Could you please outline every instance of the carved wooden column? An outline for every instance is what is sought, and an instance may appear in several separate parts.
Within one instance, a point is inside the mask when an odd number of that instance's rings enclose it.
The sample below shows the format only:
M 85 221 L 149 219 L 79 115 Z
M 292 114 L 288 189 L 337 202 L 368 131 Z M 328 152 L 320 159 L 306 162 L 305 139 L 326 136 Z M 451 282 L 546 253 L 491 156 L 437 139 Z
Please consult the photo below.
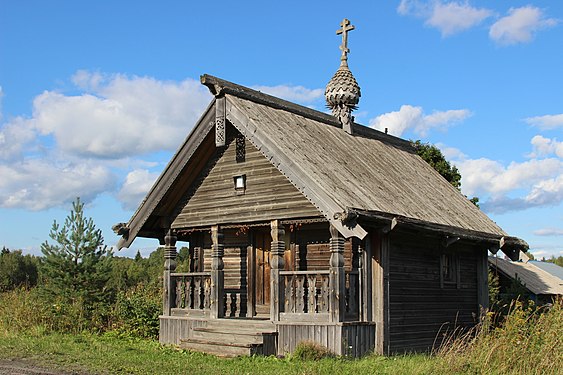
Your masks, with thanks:
M 344 253 L 344 242 L 345 240 L 335 227 L 331 225 L 330 230 L 331 235 L 330 246 L 331 250 L 330 265 L 330 320 L 333 322 L 340 322 L 344 320 L 345 312 L 345 283 L 344 260 L 343 251 Z
M 212 250 L 211 279 L 211 307 L 210 318 L 220 318 L 224 316 L 224 265 L 223 260 L 224 252 L 223 235 L 218 226 L 211 226 Z
M 357 284 L 353 285 L 357 288 L 355 291 L 354 310 L 352 311 L 357 311 L 358 317 L 356 318 L 360 321 L 364 321 L 366 315 L 365 311 L 364 280 L 364 250 L 363 245 L 358 238 L 352 238 L 352 269 L 358 271 L 357 280 Z M 352 284 L 350 287 L 352 288 Z
M 171 309 L 175 299 L 175 287 L 171 274 L 175 271 L 177 263 L 176 262 L 177 253 L 175 245 L 176 245 L 177 238 L 171 229 L 168 229 L 164 238 L 165 243 L 164 250 L 164 257 L 165 261 L 164 266 L 164 280 L 163 311 L 163 315 L 171 315 Z
M 271 235 L 272 239 L 271 246 L 271 297 L 270 301 L 271 305 L 270 310 L 270 316 L 272 321 L 280 321 L 280 312 L 282 312 L 284 304 L 284 290 L 283 279 L 280 275 L 280 271 L 284 270 L 284 261 L 285 243 L 283 240 L 285 233 L 284 226 L 277 220 L 273 220 L 271 223 Z

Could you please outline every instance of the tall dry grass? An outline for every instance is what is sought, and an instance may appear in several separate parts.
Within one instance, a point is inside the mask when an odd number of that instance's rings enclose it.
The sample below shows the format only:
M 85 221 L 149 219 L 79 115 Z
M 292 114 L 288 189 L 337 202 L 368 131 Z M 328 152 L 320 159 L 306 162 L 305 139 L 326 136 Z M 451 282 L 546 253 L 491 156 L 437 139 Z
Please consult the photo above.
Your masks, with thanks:
M 516 301 L 512 304 L 510 312 L 501 322 L 495 322 L 496 316 L 489 311 L 481 324 L 476 327 L 473 331 L 451 336 L 443 344 L 436 354 L 437 360 L 442 362 L 444 367 L 459 373 L 490 374 L 563 374 L 563 302 L 560 298 L 552 306 L 539 308 L 525 307 L 521 302 Z

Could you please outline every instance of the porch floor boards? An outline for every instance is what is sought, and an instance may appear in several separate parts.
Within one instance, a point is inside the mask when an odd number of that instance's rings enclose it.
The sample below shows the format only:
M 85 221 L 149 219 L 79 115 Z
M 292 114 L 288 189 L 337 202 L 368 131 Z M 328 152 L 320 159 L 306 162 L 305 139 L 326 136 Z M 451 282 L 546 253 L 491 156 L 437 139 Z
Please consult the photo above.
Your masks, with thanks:
M 266 355 L 275 354 L 275 342 L 277 335 L 275 324 L 268 320 L 246 319 L 238 319 L 226 319 L 208 320 L 206 327 L 198 327 L 193 329 L 191 337 L 181 340 L 180 347 L 184 349 L 203 352 L 223 357 L 230 357 L 259 354 Z

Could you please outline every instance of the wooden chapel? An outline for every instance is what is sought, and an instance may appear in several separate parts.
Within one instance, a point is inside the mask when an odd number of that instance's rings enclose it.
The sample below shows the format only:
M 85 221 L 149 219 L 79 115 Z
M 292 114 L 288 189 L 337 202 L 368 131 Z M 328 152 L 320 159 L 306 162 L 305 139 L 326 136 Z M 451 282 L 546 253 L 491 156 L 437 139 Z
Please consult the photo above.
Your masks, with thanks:
M 355 123 L 351 114 L 359 102 L 360 89 L 347 64 L 347 33 L 354 28 L 345 18 L 338 33 L 343 35 L 341 65 L 327 86 L 325 94 L 332 116 L 205 74 L 200 80 L 215 96 L 194 127 L 127 224 L 118 225 L 119 248 L 129 247 L 137 236 L 158 239 L 165 249 L 163 310 L 160 320 L 160 341 L 195 350 L 224 355 L 290 353 L 300 341 L 312 341 L 325 346 L 338 355 L 359 356 L 375 351 L 384 354 L 408 351 L 427 351 L 438 343 L 445 329 L 473 326 L 488 303 L 487 280 L 487 252 L 500 250 L 514 259 L 528 244 L 507 234 L 417 155 L 410 142 Z M 176 273 L 176 245 L 178 240 L 190 242 L 190 272 Z

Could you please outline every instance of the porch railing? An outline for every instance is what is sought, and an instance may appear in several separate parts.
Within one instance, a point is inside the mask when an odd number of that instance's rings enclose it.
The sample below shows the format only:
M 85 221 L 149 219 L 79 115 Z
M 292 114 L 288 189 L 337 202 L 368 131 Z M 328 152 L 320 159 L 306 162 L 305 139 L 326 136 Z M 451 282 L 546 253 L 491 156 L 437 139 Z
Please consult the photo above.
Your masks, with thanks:
M 296 314 L 301 318 L 311 317 L 323 315 L 330 313 L 330 270 L 318 270 L 316 271 L 280 271 L 285 298 L 283 315 L 287 318 L 291 314 Z M 359 313 L 360 279 L 358 270 L 345 272 L 345 302 L 346 310 L 345 312 L 346 320 L 354 320 L 358 319 Z
M 172 282 L 175 286 L 175 298 L 171 307 L 189 310 L 197 310 L 201 311 L 210 310 L 211 302 L 211 272 L 195 272 L 193 273 L 172 273 L 171 276 Z
M 320 314 L 329 312 L 330 285 L 329 270 L 323 271 L 280 271 L 285 297 L 284 313 L 311 314 Z

